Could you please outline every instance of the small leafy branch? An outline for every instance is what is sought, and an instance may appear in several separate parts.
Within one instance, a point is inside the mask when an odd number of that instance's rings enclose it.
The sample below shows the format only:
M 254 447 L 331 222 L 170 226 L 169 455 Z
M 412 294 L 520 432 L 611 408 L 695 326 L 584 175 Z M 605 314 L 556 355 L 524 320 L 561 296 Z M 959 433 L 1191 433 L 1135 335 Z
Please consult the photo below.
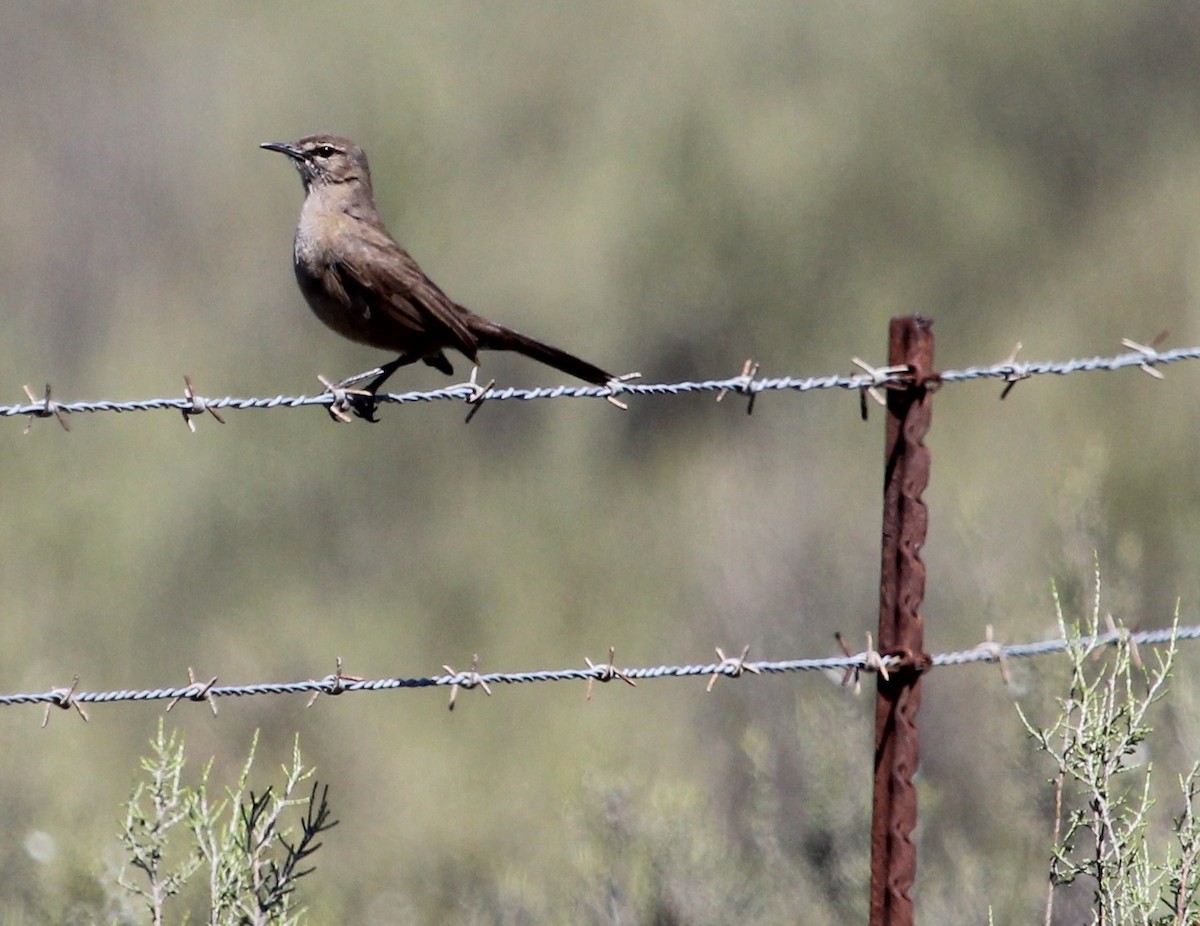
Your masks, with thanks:
M 314 782 L 308 796 L 297 796 L 300 786 L 312 777 L 314 770 L 304 768 L 297 739 L 290 766 L 283 766 L 284 782 L 278 790 L 270 786 L 260 793 L 247 789 L 258 738 L 256 734 L 235 788 L 226 788 L 226 797 L 215 800 L 210 796 L 211 759 L 205 766 L 195 789 L 182 784 L 185 754 L 183 741 L 177 731 L 166 736 L 161 720 L 149 755 L 140 762 L 148 779 L 137 784 L 129 801 L 121 836 L 133 873 L 122 871 L 118 883 L 144 906 L 154 926 L 162 926 L 169 901 L 179 896 L 196 872 L 207 871 L 209 926 L 294 926 L 302 921 L 303 909 L 294 905 L 292 898 L 299 880 L 312 872 L 311 858 L 321 845 L 317 838 L 335 825 L 328 802 L 328 789 Z M 282 825 L 281 816 L 289 807 L 305 807 L 297 828 Z M 173 849 L 171 835 L 183 831 L 190 837 L 190 849 Z
M 1198 922 L 1200 878 L 1200 828 L 1195 813 L 1197 795 L 1200 791 L 1200 762 L 1181 781 L 1184 809 L 1173 825 L 1175 839 L 1161 862 L 1153 859 L 1149 840 L 1152 766 L 1142 763 L 1145 741 L 1153 731 L 1147 716 L 1153 704 L 1165 696 L 1176 651 L 1174 636 L 1165 650 L 1154 650 L 1155 666 L 1145 666 L 1135 645 L 1123 634 L 1111 648 L 1094 643 L 1100 631 L 1100 573 L 1095 572 L 1095 602 L 1087 628 L 1068 627 L 1055 590 L 1056 614 L 1073 672 L 1068 697 L 1059 700 L 1059 716 L 1048 728 L 1038 727 L 1017 707 L 1026 729 L 1056 765 L 1054 839 L 1044 923 L 1052 922 L 1055 888 L 1079 880 L 1093 886 L 1093 924 L 1112 926 L 1137 923 L 1164 926 Z

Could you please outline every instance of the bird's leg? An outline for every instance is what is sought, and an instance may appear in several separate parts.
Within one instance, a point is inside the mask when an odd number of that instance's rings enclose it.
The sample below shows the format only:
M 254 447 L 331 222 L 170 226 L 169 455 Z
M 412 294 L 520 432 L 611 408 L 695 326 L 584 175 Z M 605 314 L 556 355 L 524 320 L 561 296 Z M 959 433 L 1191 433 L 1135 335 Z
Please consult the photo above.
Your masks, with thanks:
M 338 384 L 339 388 L 344 389 L 360 382 L 369 377 L 375 376 L 364 389 L 348 391 L 347 398 L 351 409 L 356 416 L 373 423 L 377 423 L 379 419 L 374 415 L 379 405 L 375 395 L 379 389 L 396 370 L 404 366 L 412 364 L 421 359 L 420 355 L 405 354 L 377 368 L 349 377 Z
M 386 382 L 397 369 L 415 362 L 420 359 L 420 355 L 406 354 L 398 357 L 393 361 L 383 365 L 379 368 L 380 372 L 367 387 L 367 391 L 373 394 Z

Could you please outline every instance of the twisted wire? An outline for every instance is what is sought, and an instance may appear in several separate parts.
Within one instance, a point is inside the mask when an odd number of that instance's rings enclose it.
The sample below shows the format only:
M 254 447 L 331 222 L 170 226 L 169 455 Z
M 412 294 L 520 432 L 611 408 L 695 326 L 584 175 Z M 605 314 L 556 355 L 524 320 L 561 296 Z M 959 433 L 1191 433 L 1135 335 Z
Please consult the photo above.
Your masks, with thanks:
M 615 383 L 610 386 L 578 385 L 531 388 L 491 387 L 482 394 L 482 401 L 531 400 L 565 398 L 605 398 L 617 396 L 673 396 L 696 393 L 733 392 L 752 396 L 766 392 L 808 392 L 833 389 L 856 390 L 905 383 L 906 372 L 883 369 L 854 374 L 805 377 L 754 378 L 744 375 L 721 379 L 667 383 Z M 108 412 L 124 413 L 171 409 L 190 416 L 207 410 L 329 407 L 338 399 L 330 392 L 313 395 L 279 395 L 267 397 L 167 397 L 125 401 L 108 400 L 64 402 L 49 400 L 0 405 L 0 417 L 66 415 Z M 1010 382 L 1041 375 L 1067 375 L 1081 372 L 1116 371 L 1131 367 L 1150 369 L 1178 362 L 1200 360 L 1200 346 L 1161 351 L 1146 348 L 1112 356 L 1098 356 L 1051 362 L 1023 362 L 1012 359 L 989 365 L 940 372 L 940 382 L 950 384 L 983 379 L 998 379 Z M 466 383 L 433 390 L 378 394 L 379 403 L 405 404 L 478 398 L 474 387 Z
M 41 692 L 0 695 L 0 705 L 45 704 L 66 708 L 80 704 L 167 700 L 210 700 L 219 698 L 310 693 L 337 694 L 437 687 L 470 688 L 502 685 L 573 681 L 604 682 L 620 679 L 630 681 L 708 676 L 734 678 L 748 674 L 771 675 L 811 671 L 857 672 L 896 668 L 904 663 L 898 656 L 864 652 L 852 655 L 784 660 L 750 660 L 743 658 L 726 658 L 710 663 L 623 668 L 604 665 L 520 672 L 451 671 L 426 677 L 360 679 L 334 673 L 323 678 L 286 682 L 218 686 L 214 683 L 147 689 L 126 689 L 110 691 L 80 691 L 64 688 Z M 930 660 L 933 667 L 954 667 L 1059 653 L 1074 647 L 1090 650 L 1123 641 L 1150 646 L 1200 639 L 1200 625 L 1142 631 L 1119 630 L 1076 638 L 1059 638 L 1020 644 L 984 643 L 970 649 L 933 655 Z

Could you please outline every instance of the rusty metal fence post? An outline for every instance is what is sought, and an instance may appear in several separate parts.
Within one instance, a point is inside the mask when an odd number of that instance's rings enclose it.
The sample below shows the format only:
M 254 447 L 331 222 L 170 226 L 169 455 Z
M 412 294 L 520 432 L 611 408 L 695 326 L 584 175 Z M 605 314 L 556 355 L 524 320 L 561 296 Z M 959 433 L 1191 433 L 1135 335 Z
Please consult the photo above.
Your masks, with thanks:
M 925 570 L 919 554 L 926 538 L 927 510 L 921 496 L 929 480 L 930 454 L 923 441 L 930 424 L 932 391 L 934 386 L 932 321 L 918 316 L 892 319 L 889 330 L 889 365 L 907 365 L 912 380 L 888 391 L 878 653 L 901 657 L 903 664 L 877 676 L 875 757 L 871 857 L 870 926 L 911 926 L 915 917 L 910 892 L 916 869 L 916 848 L 911 837 L 917 821 L 917 798 L 912 779 L 918 765 L 919 741 L 916 719 L 920 701 L 920 679 L 929 663 L 923 647 L 923 621 L 919 611 L 925 588 Z

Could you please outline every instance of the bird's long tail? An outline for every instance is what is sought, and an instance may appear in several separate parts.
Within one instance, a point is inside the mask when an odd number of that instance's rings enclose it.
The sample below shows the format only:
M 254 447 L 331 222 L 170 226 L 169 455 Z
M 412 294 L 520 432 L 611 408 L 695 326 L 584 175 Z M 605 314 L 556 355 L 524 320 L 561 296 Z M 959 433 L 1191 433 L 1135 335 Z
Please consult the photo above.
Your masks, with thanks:
M 545 364 L 562 372 L 593 384 L 604 386 L 616 377 L 602 369 L 563 350 L 476 315 L 472 314 L 469 326 L 472 332 L 478 339 L 480 348 L 513 351 Z

